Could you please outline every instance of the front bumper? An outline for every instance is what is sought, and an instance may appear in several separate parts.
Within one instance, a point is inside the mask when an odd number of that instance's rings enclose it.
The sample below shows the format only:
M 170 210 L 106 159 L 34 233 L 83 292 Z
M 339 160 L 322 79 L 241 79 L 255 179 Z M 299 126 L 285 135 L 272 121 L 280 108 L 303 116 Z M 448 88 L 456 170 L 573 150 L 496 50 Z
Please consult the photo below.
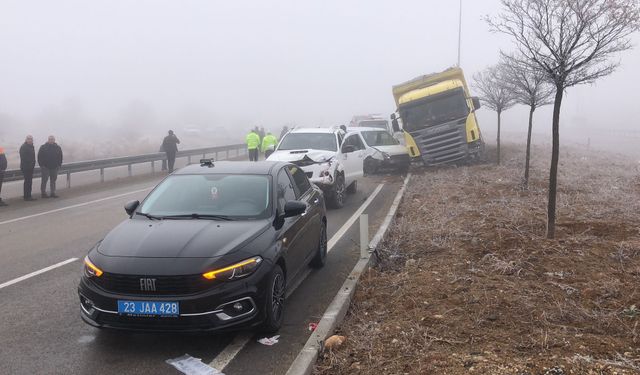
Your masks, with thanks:
M 268 277 L 272 267 L 264 263 L 254 274 L 244 279 L 219 284 L 203 292 L 189 295 L 165 295 L 161 296 L 118 294 L 103 290 L 92 282 L 83 277 L 78 288 L 82 320 L 93 327 L 121 330 L 156 332 L 206 332 L 231 330 L 255 327 L 264 321 L 263 309 L 268 288 Z M 178 302 L 180 307 L 180 315 L 176 317 L 146 317 L 130 316 L 118 313 L 117 300 L 164 301 Z M 243 307 L 242 311 L 235 310 L 233 306 L 238 301 Z

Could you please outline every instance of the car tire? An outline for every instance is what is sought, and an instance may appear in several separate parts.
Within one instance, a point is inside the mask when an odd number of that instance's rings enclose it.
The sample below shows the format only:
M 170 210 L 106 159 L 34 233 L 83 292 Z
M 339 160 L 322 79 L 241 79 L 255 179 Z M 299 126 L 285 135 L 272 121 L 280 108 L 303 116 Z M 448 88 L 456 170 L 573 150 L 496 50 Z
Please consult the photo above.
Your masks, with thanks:
M 331 193 L 331 206 L 334 208 L 341 208 L 344 206 L 345 194 L 345 183 L 343 175 L 338 175 L 333 185 Z
M 281 267 L 276 264 L 271 273 L 267 284 L 268 290 L 266 294 L 264 311 L 265 319 L 260 330 L 266 333 L 272 333 L 276 332 L 281 328 L 284 318 L 284 314 L 286 287 L 286 282 L 284 274 Z
M 363 165 L 363 172 L 365 176 L 367 176 L 372 175 L 376 173 L 378 169 L 378 162 L 374 159 L 372 157 L 368 157 L 364 160 Z
M 326 261 L 327 253 L 327 240 L 326 223 L 322 222 L 321 229 L 320 237 L 315 256 L 311 261 L 310 264 L 313 268 L 321 268 L 325 265 Z
M 357 181 L 353 181 L 352 184 L 347 187 L 346 192 L 349 194 L 355 194 L 357 191 Z

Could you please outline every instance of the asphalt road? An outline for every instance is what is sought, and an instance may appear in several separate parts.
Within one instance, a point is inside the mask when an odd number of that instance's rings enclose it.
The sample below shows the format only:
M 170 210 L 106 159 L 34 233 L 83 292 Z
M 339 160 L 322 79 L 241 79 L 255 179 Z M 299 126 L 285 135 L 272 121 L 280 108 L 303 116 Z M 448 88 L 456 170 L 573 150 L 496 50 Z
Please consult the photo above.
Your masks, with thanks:
M 283 374 L 309 337 L 308 323 L 317 321 L 358 259 L 358 223 L 345 231 L 343 226 L 373 193 L 379 190 L 364 212 L 369 214 L 370 232 L 375 233 L 402 182 L 401 176 L 379 176 L 361 180 L 356 195 L 349 195 L 345 208 L 328 211 L 328 232 L 330 240 L 336 233 L 342 234 L 329 253 L 327 265 L 323 269 L 311 271 L 287 299 L 285 324 L 280 333 L 280 342 L 272 347 L 257 343 L 258 336 L 251 332 L 242 332 L 220 335 L 136 334 L 98 330 L 83 323 L 80 318 L 76 288 L 80 277 L 81 261 L 88 249 L 125 217 L 123 206 L 129 200 L 143 198 L 147 192 L 161 177 L 154 176 L 129 179 L 67 190 L 59 200 L 40 200 L 33 203 L 16 201 L 9 207 L 0 209 L 0 309 L 0 374 L 180 374 L 164 361 L 188 354 L 220 367 L 225 365 L 225 374 Z M 6 285 L 16 279 L 68 259 L 68 263 L 35 276 Z

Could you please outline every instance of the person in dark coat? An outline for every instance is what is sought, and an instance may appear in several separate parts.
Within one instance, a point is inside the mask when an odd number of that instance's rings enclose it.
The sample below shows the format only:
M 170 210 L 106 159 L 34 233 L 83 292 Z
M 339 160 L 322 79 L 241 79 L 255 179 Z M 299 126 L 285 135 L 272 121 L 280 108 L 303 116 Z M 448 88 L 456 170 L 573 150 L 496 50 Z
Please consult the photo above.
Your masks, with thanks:
M 164 139 L 162 144 L 162 148 L 167 156 L 167 161 L 168 165 L 169 173 L 173 173 L 177 150 L 178 152 L 177 144 L 180 144 L 180 140 L 177 137 L 172 130 L 169 130 L 168 135 Z
M 39 149 L 37 157 L 38 163 L 41 169 L 41 174 L 42 178 L 41 183 L 41 194 L 42 198 L 57 198 L 56 191 L 56 182 L 59 168 L 61 167 L 63 159 L 63 155 L 61 147 L 55 142 L 55 136 L 49 136 L 47 143 L 43 144 Z M 47 195 L 46 190 L 47 183 L 50 179 L 50 195 Z
M 3 148 L 1 146 L 0 148 L 0 194 L 1 192 L 2 185 L 3 183 L 5 170 L 7 169 L 7 159 Z M 0 206 L 7 206 L 7 204 L 0 199 Z
M 26 201 L 33 201 L 37 199 L 32 197 L 32 182 L 34 170 L 36 162 L 35 149 L 33 143 L 33 138 L 31 135 L 27 135 L 25 142 L 20 148 L 19 152 L 20 156 L 20 168 L 24 177 L 23 194 L 23 199 Z

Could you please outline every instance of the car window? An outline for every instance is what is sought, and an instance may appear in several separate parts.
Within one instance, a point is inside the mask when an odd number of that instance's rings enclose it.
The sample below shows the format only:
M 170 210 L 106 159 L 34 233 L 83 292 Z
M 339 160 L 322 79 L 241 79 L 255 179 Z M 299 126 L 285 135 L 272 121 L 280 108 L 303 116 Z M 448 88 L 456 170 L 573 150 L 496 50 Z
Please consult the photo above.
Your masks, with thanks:
M 332 133 L 288 133 L 282 140 L 278 146 L 278 150 L 298 150 L 311 149 L 333 151 L 337 151 L 336 136 Z
M 307 177 L 302 169 L 296 166 L 288 166 L 289 170 L 291 174 L 298 189 L 299 196 L 305 195 L 304 194 L 311 189 L 311 185 Z
M 345 146 L 353 146 L 355 151 L 364 149 L 365 147 L 360 138 L 358 134 L 353 134 L 347 137 L 346 137 L 343 143 L 342 147 L 343 153 L 345 149 Z
M 285 204 L 289 201 L 296 200 L 296 195 L 290 178 L 287 173 L 285 168 L 284 168 L 279 171 L 277 183 L 278 195 L 278 209 L 280 213 L 284 212 L 284 208 Z
M 201 215 L 216 215 L 227 216 L 240 219 L 252 219 L 269 217 L 271 211 L 270 204 L 270 180 L 267 175 L 210 174 L 210 175 L 199 174 L 197 175 L 173 175 L 164 180 L 157 188 L 153 190 L 141 205 L 139 212 L 156 216 Z
M 385 131 L 363 131 L 362 134 L 364 139 L 369 146 L 379 146 L 398 145 L 399 143 L 392 135 Z

